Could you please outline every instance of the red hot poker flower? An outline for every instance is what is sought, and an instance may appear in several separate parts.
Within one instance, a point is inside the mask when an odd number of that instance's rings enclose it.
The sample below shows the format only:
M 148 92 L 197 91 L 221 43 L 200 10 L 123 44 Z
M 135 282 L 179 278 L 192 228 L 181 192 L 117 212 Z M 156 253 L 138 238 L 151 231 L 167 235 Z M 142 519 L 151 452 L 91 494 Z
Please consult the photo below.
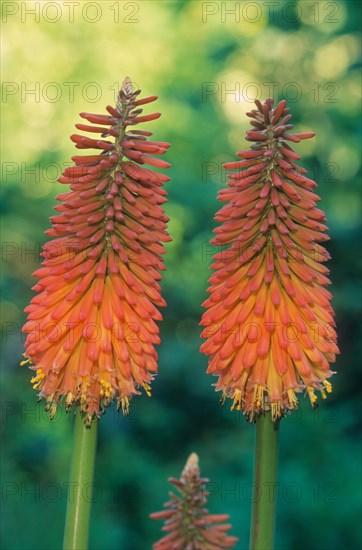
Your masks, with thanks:
M 171 500 L 164 505 L 165 510 L 151 514 L 151 519 L 165 519 L 163 530 L 168 534 L 153 545 L 153 550 L 219 550 L 234 547 L 238 539 L 226 534 L 231 528 L 230 524 L 221 523 L 229 520 L 229 516 L 225 514 L 209 514 L 205 506 L 208 494 L 206 490 L 207 478 L 200 478 L 200 473 L 197 454 L 192 453 L 188 459 L 180 479 L 169 478 L 170 482 L 179 490 L 180 496 L 170 493 Z
M 276 422 L 285 412 L 298 407 L 296 393 L 306 389 L 313 407 L 317 400 L 315 389 L 320 390 L 323 398 L 331 391 L 329 362 L 334 362 L 338 352 L 333 311 L 330 304 L 331 294 L 325 287 L 329 284 L 328 269 L 321 263 L 329 258 L 328 252 L 319 243 L 327 240 L 324 212 L 316 208 L 316 202 L 320 199 L 313 191 L 317 184 L 306 176 L 306 170 L 295 164 L 300 158 L 288 144 L 313 137 L 313 133 L 289 134 L 291 116 L 284 100 L 273 107 L 274 99 L 268 99 L 262 104 L 256 100 L 257 108 L 248 113 L 253 129 L 247 132 L 246 140 L 253 143 L 250 151 L 241 151 L 236 155 L 244 160 L 226 163 L 224 167 L 233 172 L 228 175 L 228 188 L 219 191 L 219 199 L 227 203 L 214 218 L 223 224 L 215 230 L 216 236 L 211 243 L 227 248 L 215 254 L 213 268 L 215 272 L 210 279 L 209 297 L 203 304 L 208 308 L 202 318 L 204 343 L 200 349 L 210 356 L 208 372 L 219 377 L 216 389 L 223 392 L 223 400 L 227 397 L 233 399 L 233 408 L 241 410 L 252 422 L 258 414 L 271 410 L 272 418 Z
M 27 333 L 25 363 L 29 361 L 36 373 L 31 382 L 47 401 L 46 407 L 52 417 L 59 402 L 64 402 L 66 408 L 79 404 L 88 424 L 115 398 L 126 415 L 129 408 L 129 400 L 141 388 L 150 393 L 150 382 L 157 370 L 157 354 L 154 347 L 159 341 L 157 322 L 162 318 L 155 306 L 166 305 L 160 294 L 160 270 L 164 269 L 162 257 L 165 249 L 161 243 L 170 240 L 166 230 L 167 219 L 161 206 L 166 200 L 166 193 L 161 187 L 168 177 L 145 167 L 168 168 L 170 164 L 154 156 L 165 153 L 170 144 L 149 140 L 151 132 L 133 129 L 137 124 L 158 119 L 160 112 L 142 116 L 142 106 L 156 100 L 156 96 L 139 99 L 140 90 L 134 90 L 130 80 L 126 78 L 119 93 L 116 107 L 107 106 L 108 114 L 81 113 L 81 117 L 91 124 L 76 124 L 77 129 L 91 133 L 91 138 L 76 134 L 70 136 L 78 149 L 97 149 L 97 154 L 71 157 L 75 165 L 65 169 L 58 182 L 70 185 L 70 191 L 56 197 L 62 203 L 54 208 L 59 214 L 51 218 L 52 228 L 45 233 L 54 238 L 43 246 L 43 266 L 33 274 L 40 279 L 33 289 L 38 292 L 26 309 L 28 320 L 23 329 Z

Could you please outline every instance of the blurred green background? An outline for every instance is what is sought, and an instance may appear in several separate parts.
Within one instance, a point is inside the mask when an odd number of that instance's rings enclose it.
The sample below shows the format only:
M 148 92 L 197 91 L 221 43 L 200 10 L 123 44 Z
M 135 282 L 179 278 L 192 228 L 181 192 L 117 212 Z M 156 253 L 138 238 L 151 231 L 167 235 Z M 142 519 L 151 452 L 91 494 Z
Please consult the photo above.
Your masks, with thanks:
M 2 2 L 3 39 L 2 252 L 2 443 L 2 547 L 27 550 L 61 548 L 72 437 L 72 417 L 59 413 L 51 424 L 29 383 L 31 373 L 18 367 L 24 345 L 20 330 L 25 318 L 22 310 L 31 300 L 32 273 L 39 264 L 39 253 L 57 194 L 65 188 L 55 181 L 75 151 L 69 139 L 80 111 L 103 112 L 106 104 L 112 104 L 122 78 L 128 74 L 145 95 L 159 94 L 156 110 L 162 111 L 162 118 L 151 125 L 156 139 L 173 143 L 166 159 L 172 163 L 166 208 L 173 241 L 167 247 L 163 292 L 168 304 L 161 327 L 159 374 L 153 385 L 153 398 L 136 397 L 130 417 L 122 418 L 111 407 L 101 421 L 96 469 L 91 535 L 91 549 L 147 550 L 161 535 L 161 523 L 148 520 L 149 513 L 160 509 L 168 494 L 167 476 L 179 474 L 190 451 L 199 453 L 203 474 L 211 479 L 209 510 L 229 513 L 240 550 L 248 547 L 254 429 L 238 414 L 221 407 L 211 385 L 215 381 L 205 374 L 207 358 L 199 354 L 199 323 L 209 272 L 213 215 L 219 207 L 215 194 L 226 183 L 219 164 L 233 159 L 236 151 L 245 148 L 244 134 L 249 122 L 245 116 L 255 97 L 286 98 L 294 115 L 296 131 L 315 130 L 316 138 L 296 146 L 305 167 L 317 182 L 330 229 L 331 275 L 341 351 L 332 396 L 314 412 L 306 402 L 300 410 L 282 421 L 278 511 L 277 550 L 360 549 L 360 387 L 357 381 L 360 359 L 360 188 L 360 146 L 359 2 L 253 2 L 143 1 L 128 2 Z

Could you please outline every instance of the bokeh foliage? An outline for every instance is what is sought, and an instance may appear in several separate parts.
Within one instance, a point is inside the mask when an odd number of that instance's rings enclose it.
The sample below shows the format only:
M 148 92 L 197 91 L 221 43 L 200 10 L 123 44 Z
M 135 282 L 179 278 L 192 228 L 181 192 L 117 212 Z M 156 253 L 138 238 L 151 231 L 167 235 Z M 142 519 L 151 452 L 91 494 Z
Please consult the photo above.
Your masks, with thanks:
M 168 490 L 166 478 L 179 473 L 189 452 L 199 453 L 202 473 L 211 478 L 209 505 L 210 511 L 230 513 L 239 550 L 247 548 L 251 494 L 253 429 L 237 414 L 221 408 L 211 386 L 213 379 L 205 375 L 207 359 L 199 354 L 199 323 L 211 259 L 210 245 L 217 190 L 226 183 L 220 165 L 244 147 L 243 136 L 248 124 L 245 112 L 251 108 L 253 95 L 264 99 L 273 85 L 276 99 L 286 98 L 293 113 L 296 131 L 314 130 L 317 138 L 295 146 L 317 183 L 330 230 L 331 274 L 342 356 L 337 361 L 333 396 L 315 412 L 307 405 L 282 422 L 277 545 L 278 550 L 359 548 L 360 540 L 359 520 L 360 456 L 360 388 L 356 382 L 360 359 L 360 165 L 359 109 L 360 105 L 359 50 L 360 2 L 254 2 L 150 1 L 74 3 L 74 13 L 61 2 L 3 2 L 3 105 L 2 186 L 3 229 L 2 288 L 2 434 L 5 453 L 2 463 L 3 544 L 8 548 L 32 550 L 60 547 L 65 513 L 67 479 L 71 449 L 72 417 L 60 413 L 51 424 L 30 387 L 30 373 L 17 367 L 24 347 L 20 329 L 25 317 L 22 311 L 31 298 L 32 272 L 39 264 L 39 252 L 57 194 L 66 189 L 55 181 L 75 150 L 69 139 L 80 111 L 103 112 L 106 104 L 113 103 L 118 84 L 128 74 L 146 95 L 157 94 L 162 118 L 152 124 L 156 139 L 173 143 L 166 160 L 171 161 L 168 212 L 173 240 L 168 246 L 163 288 L 168 305 L 161 328 L 160 373 L 154 383 L 152 400 L 144 396 L 134 399 L 131 417 L 122 418 L 112 408 L 102 417 L 97 458 L 91 542 L 91 549 L 147 550 L 159 536 L 159 524 L 148 519 L 148 513 L 160 509 Z M 38 9 L 39 17 L 26 12 Z

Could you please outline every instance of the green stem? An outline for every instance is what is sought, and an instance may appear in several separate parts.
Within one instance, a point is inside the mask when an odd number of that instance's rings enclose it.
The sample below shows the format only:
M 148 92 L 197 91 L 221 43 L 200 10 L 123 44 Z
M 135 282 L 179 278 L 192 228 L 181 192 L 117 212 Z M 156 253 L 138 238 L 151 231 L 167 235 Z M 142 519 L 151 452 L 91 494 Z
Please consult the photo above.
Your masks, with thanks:
M 68 497 L 63 546 L 64 550 L 86 550 L 88 546 L 90 517 L 91 509 L 93 477 L 97 438 L 98 420 L 94 419 L 90 428 L 86 428 L 82 417 L 79 410 L 75 418 L 73 452 L 70 474 Z
M 263 416 L 259 417 L 256 423 L 256 434 L 254 468 L 253 502 L 251 522 L 250 550 L 273 550 L 274 546 L 274 539 L 276 508 L 277 482 L 277 468 L 279 436 L 279 423 L 272 423 L 271 418 L 271 414 L 268 413 Z

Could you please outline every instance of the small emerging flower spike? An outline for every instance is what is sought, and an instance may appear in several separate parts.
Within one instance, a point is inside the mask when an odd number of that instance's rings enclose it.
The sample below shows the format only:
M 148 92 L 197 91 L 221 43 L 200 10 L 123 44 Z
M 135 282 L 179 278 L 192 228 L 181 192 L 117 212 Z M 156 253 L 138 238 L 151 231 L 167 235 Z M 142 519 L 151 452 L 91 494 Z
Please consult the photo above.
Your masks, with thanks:
M 75 165 L 65 169 L 58 182 L 70 185 L 70 191 L 57 196 L 60 204 L 54 208 L 59 214 L 51 218 L 52 228 L 45 233 L 54 239 L 44 245 L 42 267 L 33 274 L 40 279 L 33 289 L 38 292 L 26 309 L 28 321 L 22 329 L 27 334 L 25 360 L 36 373 L 31 382 L 47 401 L 46 407 L 52 417 L 60 401 L 68 409 L 73 405 L 79 405 L 87 424 L 116 398 L 124 413 L 128 413 L 130 398 L 142 388 L 150 395 L 150 383 L 157 370 L 157 354 L 153 345 L 160 343 L 156 322 L 163 318 L 156 307 L 166 305 L 160 294 L 160 270 L 164 269 L 162 255 L 165 251 L 162 242 L 170 240 L 166 230 L 167 220 L 161 205 L 166 201 L 166 193 L 161 186 L 170 178 L 143 165 L 166 169 L 170 164 L 154 156 L 165 153 L 170 143 L 150 141 L 151 132 L 133 129 L 138 124 L 158 119 L 160 112 L 142 116 L 142 106 L 157 100 L 156 96 L 138 99 L 141 90 L 134 90 L 130 78 L 125 78 L 115 108 L 107 106 L 107 114 L 81 113 L 81 117 L 91 124 L 76 124 L 77 129 L 91 133 L 92 138 L 76 134 L 70 136 L 78 149 L 95 149 L 97 153 L 71 157 Z
M 205 506 L 208 494 L 206 490 L 207 478 L 200 478 L 200 474 L 197 455 L 193 452 L 188 459 L 180 479 L 169 478 L 169 482 L 173 484 L 180 492 L 180 496 L 170 492 L 171 500 L 164 505 L 165 510 L 151 514 L 151 519 L 165 519 L 163 530 L 168 534 L 153 545 L 153 550 L 219 550 L 229 548 L 233 548 L 238 540 L 235 536 L 226 535 L 231 528 L 230 524 L 221 523 L 229 520 L 229 516 L 225 514 L 209 514 Z
M 306 390 L 312 405 L 316 406 L 317 397 L 314 390 L 320 390 L 323 398 L 331 391 L 330 377 L 333 373 L 329 366 L 339 352 L 336 341 L 334 314 L 330 304 L 331 294 L 325 287 L 329 284 L 328 269 L 322 264 L 330 257 L 321 243 L 328 239 L 324 213 L 315 206 L 320 198 L 313 191 L 317 184 L 306 176 L 306 170 L 296 164 L 300 157 L 289 144 L 313 137 L 315 133 L 289 134 L 291 116 L 284 100 L 273 107 L 274 99 L 268 99 L 263 103 L 255 101 L 257 108 L 248 113 L 253 129 L 247 132 L 246 140 L 253 143 L 250 151 L 241 151 L 236 155 L 243 160 L 224 164 L 224 168 L 232 171 L 228 176 L 228 188 L 219 191 L 219 199 L 227 203 L 217 214 L 215 219 L 223 224 L 215 230 L 216 237 L 210 242 L 224 248 L 215 255 L 212 267 L 215 271 L 210 280 L 209 297 L 204 304 L 207 309 L 202 318 L 204 342 L 200 350 L 210 356 L 208 372 L 219 377 L 215 388 L 223 393 L 222 402 L 228 397 L 233 400 L 233 408 L 241 410 L 251 422 L 260 414 L 270 410 L 273 421 L 277 421 L 285 412 L 297 408 L 298 403 L 296 393 Z

